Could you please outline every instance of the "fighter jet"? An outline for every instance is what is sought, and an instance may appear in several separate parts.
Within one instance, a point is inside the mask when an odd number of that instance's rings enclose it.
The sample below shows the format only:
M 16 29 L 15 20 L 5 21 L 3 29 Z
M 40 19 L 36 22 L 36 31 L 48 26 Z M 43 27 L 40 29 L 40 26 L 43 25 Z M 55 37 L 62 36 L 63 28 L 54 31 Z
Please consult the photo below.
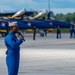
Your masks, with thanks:
M 13 22 L 13 21 L 18 23 L 18 26 L 19 30 L 27 29 L 31 29 L 33 27 L 26 25 L 28 24 L 22 23 L 22 22 L 11 19 L 5 18 L 7 17 L 2 17 L 0 20 L 0 32 L 2 36 L 5 36 L 8 32 L 8 28 L 9 22 Z
M 14 20 L 19 21 L 24 23 L 28 25 L 28 26 L 32 26 L 34 29 L 34 27 L 39 28 L 54 28 L 54 26 L 50 24 L 45 21 L 40 20 L 36 20 L 36 18 L 37 18 L 43 14 L 44 12 L 45 14 L 44 10 L 42 13 L 38 13 L 36 16 L 32 17 L 28 16 L 28 18 L 24 19 L 14 19 L 15 17 L 23 15 L 25 11 L 19 11 L 16 13 L 11 17 L 13 21 Z
M 29 17 L 30 20 L 34 20 L 37 19 L 37 21 L 39 16 L 40 18 L 43 14 L 47 14 L 47 20 L 40 20 L 46 22 L 47 22 L 52 26 L 53 26 L 54 29 L 54 25 L 56 29 L 58 25 L 59 26 L 62 28 L 70 28 L 71 25 L 73 26 L 73 25 L 69 23 L 67 22 L 63 22 L 55 19 L 51 17 L 50 16 L 50 11 L 46 12 L 48 11 L 45 10 L 39 13 L 35 16 L 33 17 Z M 18 13 L 20 14 L 16 14 L 16 16 L 21 15 L 23 12 Z
M 25 10 L 20 10 L 22 11 L 19 11 L 16 13 L 10 18 L 8 18 L 2 17 L 2 19 L 8 22 L 17 21 L 19 29 L 33 29 L 34 31 L 35 27 L 37 29 L 38 28 L 39 29 L 50 28 L 54 28 L 55 26 L 48 23 L 48 22 L 40 20 L 36 20 L 37 17 L 40 16 L 41 16 L 41 14 L 45 13 L 43 12 L 40 14 L 40 13 L 37 15 L 32 19 L 28 19 L 22 20 L 24 19 L 17 20 L 19 19 L 13 19 L 16 17 L 21 15 L 25 13 Z

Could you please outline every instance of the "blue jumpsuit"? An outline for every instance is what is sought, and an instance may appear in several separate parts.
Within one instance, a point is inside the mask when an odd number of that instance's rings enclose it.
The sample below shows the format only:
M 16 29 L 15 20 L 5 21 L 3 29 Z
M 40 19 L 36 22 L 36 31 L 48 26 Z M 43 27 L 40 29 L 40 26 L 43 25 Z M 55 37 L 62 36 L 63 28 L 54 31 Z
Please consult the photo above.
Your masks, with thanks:
M 23 42 L 22 39 L 20 39 L 18 40 L 15 35 L 11 32 L 9 32 L 9 34 L 5 37 L 5 41 L 4 41 L 8 51 L 8 53 L 6 57 L 6 62 L 8 70 L 8 75 L 18 75 L 19 64 L 20 54 L 20 46 L 22 43 Z
M 73 36 L 73 32 L 74 32 L 73 28 L 70 28 L 70 38 L 74 37 Z
M 57 38 L 61 38 L 61 31 L 58 27 L 57 30 Z
M 74 39 L 75 37 L 75 27 L 74 29 Z

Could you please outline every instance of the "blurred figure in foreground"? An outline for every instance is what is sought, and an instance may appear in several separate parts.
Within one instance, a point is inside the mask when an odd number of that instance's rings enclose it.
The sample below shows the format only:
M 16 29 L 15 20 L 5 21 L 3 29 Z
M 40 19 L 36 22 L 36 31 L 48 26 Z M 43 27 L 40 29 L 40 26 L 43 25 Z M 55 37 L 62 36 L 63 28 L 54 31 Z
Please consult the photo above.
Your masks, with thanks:
M 15 34 L 18 33 L 18 27 L 17 22 L 12 22 L 10 23 L 9 24 L 9 32 L 7 36 L 6 36 L 4 41 L 7 48 L 6 55 L 7 55 L 6 58 L 6 63 L 8 71 L 8 75 L 18 75 L 19 64 L 20 54 L 20 46 L 23 42 L 24 36 L 22 35 L 19 36 L 19 38 L 18 40 Z

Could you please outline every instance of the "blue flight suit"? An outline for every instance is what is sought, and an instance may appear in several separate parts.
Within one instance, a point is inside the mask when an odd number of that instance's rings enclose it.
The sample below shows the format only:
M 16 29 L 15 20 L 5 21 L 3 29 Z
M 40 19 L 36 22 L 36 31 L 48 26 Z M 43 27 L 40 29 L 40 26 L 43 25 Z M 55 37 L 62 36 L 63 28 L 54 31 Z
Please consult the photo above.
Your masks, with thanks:
M 73 36 L 73 32 L 74 32 L 73 28 L 70 28 L 70 38 L 74 37 Z
M 61 32 L 60 28 L 57 28 L 57 38 L 61 38 Z
M 8 53 L 6 57 L 6 62 L 8 70 L 8 75 L 18 75 L 19 64 L 20 54 L 20 46 L 22 43 L 23 42 L 22 39 L 20 39 L 18 40 L 15 35 L 11 32 L 9 32 L 9 34 L 5 37 L 5 41 L 4 41 L 8 51 Z
M 75 37 L 75 27 L 74 29 L 74 39 Z

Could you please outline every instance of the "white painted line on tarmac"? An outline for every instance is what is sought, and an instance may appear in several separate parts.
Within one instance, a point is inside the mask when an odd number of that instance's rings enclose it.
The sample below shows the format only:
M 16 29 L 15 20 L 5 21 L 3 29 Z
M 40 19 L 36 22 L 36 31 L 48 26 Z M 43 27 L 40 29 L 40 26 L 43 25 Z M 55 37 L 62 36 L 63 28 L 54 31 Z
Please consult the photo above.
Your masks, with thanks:
M 24 48 L 26 49 L 22 48 L 21 49 L 20 51 L 21 57 L 26 57 L 24 56 L 28 57 L 37 58 L 35 57 L 40 58 L 48 58 L 46 57 L 55 58 L 70 58 L 73 57 L 71 58 L 75 57 L 75 50 L 68 49 L 70 50 L 66 49 L 30 49 L 26 48 L 28 49 Z M 0 49 L 0 57 L 2 57 L 6 56 L 5 53 L 6 49 Z

